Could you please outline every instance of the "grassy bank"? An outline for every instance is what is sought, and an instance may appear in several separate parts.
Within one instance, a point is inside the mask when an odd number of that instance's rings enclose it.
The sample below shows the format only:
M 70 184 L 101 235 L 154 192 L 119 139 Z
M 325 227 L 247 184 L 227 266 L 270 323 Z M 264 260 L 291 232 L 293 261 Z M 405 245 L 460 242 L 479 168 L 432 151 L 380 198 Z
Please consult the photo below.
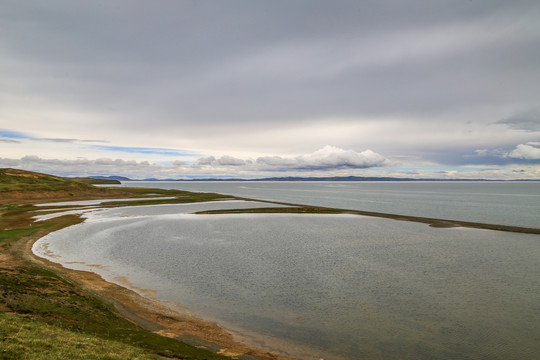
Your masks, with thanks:
M 50 232 L 78 223 L 82 220 L 75 216 L 63 216 L 45 221 L 34 223 L 31 217 L 35 215 L 33 202 L 64 199 L 72 200 L 93 198 L 154 196 L 159 195 L 178 196 L 178 202 L 203 201 L 224 198 L 220 195 L 203 194 L 151 189 L 104 189 L 66 179 L 40 174 L 11 169 L 0 169 L 0 359 L 161 359 L 165 358 L 184 359 L 227 359 L 225 357 L 146 330 L 121 316 L 113 305 L 106 303 L 96 294 L 84 288 L 54 269 L 34 262 L 25 256 L 25 246 Z M 108 206 L 133 205 L 163 201 L 150 199 L 124 204 L 120 202 Z
M 9 204 L 1 207 L 0 264 L 0 312 L 3 313 L 0 323 L 0 359 L 54 359 L 58 358 L 113 359 L 145 359 L 166 358 L 189 359 L 224 359 L 224 357 L 148 331 L 121 317 L 113 306 L 105 303 L 98 297 L 52 269 L 35 264 L 24 257 L 24 248 L 27 243 L 48 233 L 81 221 L 76 216 L 64 216 L 34 224 L 30 218 L 32 207 L 27 205 L 20 206 Z M 101 342 L 99 347 L 89 346 L 96 342 Z M 8 329 L 19 329 L 14 333 Z
M 62 327 L 31 320 L 25 317 L 8 314 L 0 314 L 0 336 L 2 340 L 2 348 L 0 352 L 0 359 L 33 359 L 37 360 L 44 359 L 119 359 L 161 359 L 161 356 L 152 354 L 140 348 L 111 340 L 105 341 L 97 336 L 66 330 Z
M 152 359 L 163 358 L 186 359 L 226 359 L 227 357 L 154 333 L 166 329 L 158 322 L 146 324 L 145 328 L 139 326 L 140 322 L 104 295 L 82 286 L 66 273 L 43 263 L 37 263 L 28 256 L 28 245 L 46 234 L 80 222 L 81 218 L 71 215 L 63 216 L 35 223 L 32 218 L 38 208 L 33 203 L 65 200 L 108 199 L 101 207 L 129 206 L 158 204 L 185 203 L 233 199 L 229 196 L 209 193 L 193 193 L 185 191 L 141 188 L 98 188 L 71 180 L 11 169 L 0 169 L 0 359 L 56 359 L 61 358 L 80 359 Z M 276 203 L 268 202 L 268 207 L 256 209 L 209 211 L 204 213 L 230 213 L 259 212 L 331 214 L 345 213 L 419 222 L 439 227 L 462 226 L 497 230 L 540 233 L 540 229 L 531 229 L 443 220 L 281 203 L 293 207 L 277 208 L 271 206 Z M 146 198 L 138 201 L 124 201 L 120 198 Z M 260 359 L 254 356 L 239 356 L 240 359 Z M 58 211 L 53 208 L 39 207 L 39 210 Z M 159 198 L 167 196 L 174 199 Z

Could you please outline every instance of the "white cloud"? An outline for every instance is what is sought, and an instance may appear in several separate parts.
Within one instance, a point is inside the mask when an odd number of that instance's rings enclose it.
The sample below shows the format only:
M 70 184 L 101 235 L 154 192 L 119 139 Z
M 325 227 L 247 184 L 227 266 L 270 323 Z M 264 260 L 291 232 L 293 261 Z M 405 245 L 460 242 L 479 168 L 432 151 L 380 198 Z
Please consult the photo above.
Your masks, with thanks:
M 191 164 L 180 161 L 176 161 L 168 165 L 152 163 L 145 161 L 138 161 L 104 158 L 91 160 L 83 158 L 73 160 L 61 159 L 43 159 L 37 156 L 27 156 L 20 159 L 0 158 L 0 168 L 7 167 L 16 168 L 62 176 L 120 175 L 135 179 L 155 178 L 160 179 L 221 178 L 243 178 L 248 179 L 281 176 L 311 176 L 315 177 L 336 176 L 369 176 L 420 178 L 475 179 L 538 179 L 540 175 L 538 167 L 531 164 L 523 164 L 516 167 L 487 166 L 486 168 L 464 167 L 460 169 L 447 170 L 435 164 L 414 168 L 406 167 L 402 168 L 388 167 L 353 168 L 348 166 L 339 168 L 344 162 L 349 163 L 353 161 L 346 157 L 359 158 L 361 154 L 371 154 L 373 160 L 381 156 L 369 151 L 358 153 L 328 146 L 311 154 L 288 158 L 280 157 L 265 157 L 266 163 L 246 160 L 244 165 L 233 166 L 229 165 L 220 165 L 216 158 L 207 165 Z M 323 168 L 321 164 L 333 164 L 336 168 Z M 307 168 L 307 163 L 311 164 L 312 168 Z M 387 161 L 383 159 L 382 164 Z
M 510 152 L 507 156 L 512 158 L 530 160 L 540 160 L 540 148 L 537 142 L 529 142 L 531 143 L 517 145 L 515 149 Z
M 327 146 L 310 154 L 289 158 L 277 156 L 260 157 L 255 162 L 251 159 L 242 159 L 228 155 L 224 155 L 218 158 L 211 156 L 199 159 L 196 164 L 191 164 L 178 159 L 168 165 L 152 163 L 147 161 L 141 161 L 105 158 L 99 158 L 91 160 L 85 158 L 71 159 L 44 159 L 34 155 L 16 159 L 0 158 L 0 167 L 11 167 L 63 176 L 120 175 L 138 179 L 143 178 L 179 178 L 202 177 L 240 177 L 245 176 L 250 178 L 274 175 L 278 172 L 320 176 L 326 174 L 330 171 L 336 172 L 385 166 L 388 161 L 385 157 L 370 150 L 359 152 L 351 150 L 345 150 L 331 146 Z
M 479 149 L 475 150 L 475 152 L 478 157 L 485 157 L 492 156 L 502 158 L 507 157 L 507 152 L 501 149 Z
M 217 159 L 213 156 L 211 156 L 207 157 L 198 159 L 198 165 L 210 165 L 215 164 L 216 160 Z
M 226 155 L 218 159 L 217 162 L 220 164 L 218 165 L 229 166 L 239 166 L 247 164 L 245 163 L 247 162 L 241 159 Z
M 281 171 L 294 170 L 299 171 L 348 169 L 360 169 L 374 167 L 379 167 L 387 165 L 388 161 L 385 157 L 370 150 L 366 150 L 362 152 L 358 152 L 351 150 L 345 150 L 332 146 L 325 146 L 325 147 L 312 153 L 294 157 L 268 156 L 259 157 L 254 162 L 250 159 L 242 159 L 227 155 L 217 158 L 213 156 L 198 159 L 198 165 L 202 166 L 223 167 L 241 167 L 246 170 L 257 171 Z
M 246 170 L 259 171 L 279 171 L 294 170 L 299 171 L 348 169 L 361 169 L 384 166 L 388 164 L 388 159 L 381 155 L 369 150 L 358 152 L 351 150 L 345 150 L 329 145 L 312 153 L 293 157 L 271 156 L 262 156 L 253 161 L 249 159 L 240 159 L 229 155 L 225 155 L 218 158 L 212 156 L 198 159 L 198 165 L 202 166 L 223 167 L 241 167 Z
M 246 161 L 229 155 L 225 155 L 217 159 L 213 156 L 206 157 L 198 159 L 198 165 L 207 166 L 239 166 L 246 165 Z
M 148 175 L 154 173 L 162 173 L 164 169 L 162 165 L 153 164 L 146 161 L 140 161 L 104 158 L 92 160 L 84 158 L 72 159 L 44 159 L 34 155 L 16 159 L 0 158 L 0 167 L 12 167 L 21 169 L 63 176 L 81 176 L 104 175 L 118 175 L 138 177 L 142 175 L 144 177 L 149 177 Z
M 285 158 L 276 156 L 270 157 L 261 157 L 257 159 L 257 163 L 278 170 L 294 169 L 299 170 L 334 169 L 345 168 L 365 168 L 385 166 L 388 161 L 385 157 L 370 150 L 366 150 L 359 153 L 352 150 L 345 150 L 331 146 L 325 146 L 325 147 L 311 154 L 298 156 L 294 158 Z

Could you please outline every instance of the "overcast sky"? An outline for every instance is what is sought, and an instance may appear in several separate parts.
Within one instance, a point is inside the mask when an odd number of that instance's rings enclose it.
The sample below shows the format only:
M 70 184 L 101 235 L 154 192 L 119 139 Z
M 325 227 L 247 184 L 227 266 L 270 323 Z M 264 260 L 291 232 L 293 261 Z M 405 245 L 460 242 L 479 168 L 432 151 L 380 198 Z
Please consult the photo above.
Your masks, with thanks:
M 444 178 L 540 179 L 540 1 L 426 1 L 352 1 L 162 0 L 48 1 L 0 0 L 0 167 L 14 167 L 66 176 L 121 175 L 133 178 L 261 177 L 274 176 L 382 176 Z

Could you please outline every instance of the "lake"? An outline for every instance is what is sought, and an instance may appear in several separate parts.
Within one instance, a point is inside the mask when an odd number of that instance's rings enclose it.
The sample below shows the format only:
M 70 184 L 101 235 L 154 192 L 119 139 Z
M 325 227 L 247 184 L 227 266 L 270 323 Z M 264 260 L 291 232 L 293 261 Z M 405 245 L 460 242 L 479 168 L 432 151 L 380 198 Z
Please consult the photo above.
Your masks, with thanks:
M 109 280 L 124 276 L 135 287 L 156 290 L 160 299 L 178 302 L 203 318 L 216 322 L 254 345 L 305 359 L 535 359 L 540 349 L 540 236 L 461 228 L 439 229 L 416 223 L 351 215 L 261 214 L 195 215 L 189 213 L 210 208 L 258 207 L 258 203 L 244 203 L 236 201 L 186 205 L 142 206 L 91 211 L 86 222 L 50 234 L 36 243 L 33 250 L 70 267 L 97 272 Z M 265 184 L 225 183 L 223 189 L 245 186 L 246 192 L 263 191 L 279 200 L 300 203 L 301 183 L 271 183 L 267 187 L 292 188 L 272 195 Z M 465 189 L 490 199 L 506 195 L 509 204 L 518 204 L 524 190 L 489 187 L 483 191 L 464 182 Z M 362 184 L 318 184 L 308 184 L 306 191 L 318 199 L 335 198 L 336 188 L 354 189 Z M 413 197 L 411 188 L 397 184 L 394 197 L 406 198 L 407 193 Z M 425 189 L 419 197 L 449 198 L 448 191 L 439 190 L 428 196 Z M 185 183 L 159 183 L 152 187 L 179 186 Z M 336 187 L 319 196 L 313 189 Z M 370 189 L 368 196 L 386 198 Z M 221 184 L 209 183 L 202 185 L 214 187 Z M 340 198 L 349 199 L 345 192 Z
M 415 216 L 488 223 L 540 228 L 540 181 L 503 182 L 485 181 L 460 182 L 428 181 L 411 182 L 381 181 L 351 182 L 300 182 L 250 181 L 152 182 L 122 182 L 123 186 L 149 187 L 205 192 L 214 192 L 263 200 L 270 200 L 309 205 L 313 205 Z

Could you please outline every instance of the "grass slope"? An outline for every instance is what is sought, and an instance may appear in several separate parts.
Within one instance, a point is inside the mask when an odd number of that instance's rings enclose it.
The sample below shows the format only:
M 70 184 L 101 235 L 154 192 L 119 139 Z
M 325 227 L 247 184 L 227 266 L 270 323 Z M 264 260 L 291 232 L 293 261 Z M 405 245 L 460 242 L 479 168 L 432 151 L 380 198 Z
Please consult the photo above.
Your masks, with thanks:
M 15 169 L 5 168 L 0 170 L 0 192 L 19 191 L 85 191 L 93 188 L 88 184 L 50 175 Z
M 59 200 L 114 196 L 121 193 L 118 190 L 94 187 L 90 184 L 60 177 L 22 170 L 7 168 L 2 168 L 0 171 L 0 202 L 5 203 L 16 200 L 40 200 L 57 199 Z
M 77 216 L 64 216 L 36 223 L 32 219 L 36 207 L 15 197 L 4 196 L 12 192 L 30 192 L 30 198 L 43 194 L 72 192 L 74 198 L 87 197 L 95 191 L 90 185 L 52 176 L 12 169 L 0 169 L 0 195 L 4 201 L 0 203 L 0 359 L 160 359 L 164 358 L 214 360 L 227 358 L 206 350 L 191 346 L 177 340 L 157 335 L 138 326 L 117 314 L 114 308 L 77 284 L 50 269 L 39 266 L 25 259 L 23 250 L 27 243 L 48 233 L 82 221 Z M 223 197 L 206 194 L 196 194 L 179 191 L 163 191 L 163 195 L 178 195 L 181 201 L 203 201 Z M 161 191 L 153 189 L 123 189 L 120 195 L 127 197 L 155 194 Z M 99 196 L 105 194 L 98 191 Z
M 67 330 L 61 327 L 31 320 L 25 317 L 8 314 L 0 314 L 0 359 L 30 359 L 34 360 L 53 359 L 108 359 L 112 360 L 135 359 L 162 359 L 162 357 L 148 352 L 140 348 L 112 340 L 104 340 L 96 336 Z

